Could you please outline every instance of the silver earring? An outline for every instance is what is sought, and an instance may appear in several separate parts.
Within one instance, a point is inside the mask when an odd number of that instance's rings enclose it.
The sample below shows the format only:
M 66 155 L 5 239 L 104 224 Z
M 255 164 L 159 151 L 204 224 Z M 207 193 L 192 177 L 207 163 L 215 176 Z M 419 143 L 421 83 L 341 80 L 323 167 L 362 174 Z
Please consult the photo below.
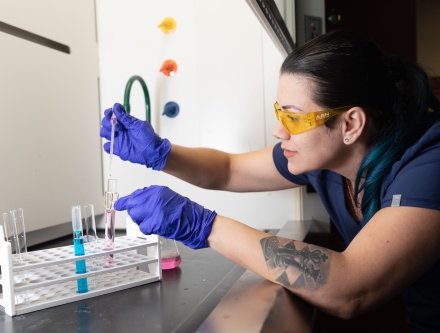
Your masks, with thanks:
M 345 143 L 348 143 L 349 141 L 348 137 L 347 139 L 346 137 L 344 140 Z

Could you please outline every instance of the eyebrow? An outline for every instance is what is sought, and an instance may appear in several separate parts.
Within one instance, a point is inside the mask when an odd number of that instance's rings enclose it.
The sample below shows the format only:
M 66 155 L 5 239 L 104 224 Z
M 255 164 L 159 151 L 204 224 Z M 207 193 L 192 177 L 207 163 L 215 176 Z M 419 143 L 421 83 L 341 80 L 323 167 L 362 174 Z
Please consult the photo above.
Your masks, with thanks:
M 294 105 L 285 105 L 281 107 L 283 108 L 281 109 L 294 109 L 300 111 L 304 111 Z

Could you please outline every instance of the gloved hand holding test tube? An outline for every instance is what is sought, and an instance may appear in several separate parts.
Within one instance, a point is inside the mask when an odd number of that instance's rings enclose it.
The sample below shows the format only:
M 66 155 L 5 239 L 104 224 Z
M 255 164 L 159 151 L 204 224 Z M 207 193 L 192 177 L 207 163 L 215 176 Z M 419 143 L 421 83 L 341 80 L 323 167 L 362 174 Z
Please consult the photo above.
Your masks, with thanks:
M 147 121 L 142 121 L 126 113 L 124 108 L 121 104 L 115 103 L 113 108 L 105 110 L 100 132 L 100 136 L 110 141 L 103 144 L 104 149 L 108 154 L 112 148 L 113 153 L 121 158 L 121 160 L 143 165 L 154 170 L 162 170 L 166 163 L 169 154 L 171 150 L 171 144 L 169 140 L 163 139 L 156 134 L 151 124 Z M 113 129 L 112 119 L 113 115 L 117 117 L 117 123 L 114 127 L 114 134 L 113 141 L 111 133 Z

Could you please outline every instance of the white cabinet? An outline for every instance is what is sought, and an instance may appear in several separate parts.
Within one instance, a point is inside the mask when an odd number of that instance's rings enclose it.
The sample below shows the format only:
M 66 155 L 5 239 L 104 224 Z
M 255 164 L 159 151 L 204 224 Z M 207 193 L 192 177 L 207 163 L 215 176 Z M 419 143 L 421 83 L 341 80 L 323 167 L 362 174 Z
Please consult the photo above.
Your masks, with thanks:
M 0 1 L 0 21 L 7 24 L 66 45 L 71 49 L 69 54 L 0 31 L 0 185 L 0 213 L 21 207 L 25 213 L 27 232 L 71 222 L 71 205 L 94 204 L 96 214 L 103 213 L 102 203 L 103 191 L 102 181 L 101 144 L 99 135 L 100 119 L 98 77 L 98 58 L 96 36 L 94 2 L 89 0 L 19 0 Z

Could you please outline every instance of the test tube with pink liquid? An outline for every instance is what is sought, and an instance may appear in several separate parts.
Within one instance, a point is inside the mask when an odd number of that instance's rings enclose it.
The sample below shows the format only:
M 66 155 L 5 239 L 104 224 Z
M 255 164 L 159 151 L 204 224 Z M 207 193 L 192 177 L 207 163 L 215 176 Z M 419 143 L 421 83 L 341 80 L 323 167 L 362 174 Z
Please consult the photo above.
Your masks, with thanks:
M 115 215 L 114 204 L 120 195 L 117 192 L 117 179 L 109 179 L 108 182 L 107 190 L 105 193 L 105 208 L 106 210 L 105 215 L 106 221 L 104 250 L 112 250 L 116 247 L 114 246 L 115 230 Z M 113 262 L 113 253 L 104 257 L 105 266 L 110 266 Z

